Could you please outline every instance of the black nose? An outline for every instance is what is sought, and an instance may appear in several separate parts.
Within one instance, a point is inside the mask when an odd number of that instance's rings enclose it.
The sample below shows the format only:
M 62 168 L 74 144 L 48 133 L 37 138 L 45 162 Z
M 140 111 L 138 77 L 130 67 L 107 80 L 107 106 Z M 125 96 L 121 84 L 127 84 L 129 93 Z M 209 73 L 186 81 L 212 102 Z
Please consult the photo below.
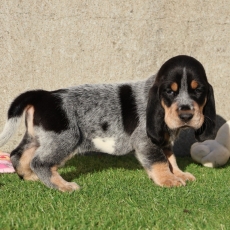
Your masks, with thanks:
M 184 122 L 187 122 L 192 119 L 193 115 L 192 113 L 183 113 L 179 114 L 180 119 Z

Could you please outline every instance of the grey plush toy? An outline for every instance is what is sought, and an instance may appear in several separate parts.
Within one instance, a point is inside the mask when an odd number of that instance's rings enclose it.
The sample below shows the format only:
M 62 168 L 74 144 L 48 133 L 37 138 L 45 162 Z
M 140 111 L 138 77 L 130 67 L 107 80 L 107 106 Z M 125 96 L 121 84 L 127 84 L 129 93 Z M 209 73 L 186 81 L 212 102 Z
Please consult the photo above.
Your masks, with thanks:
M 226 164 L 229 159 L 230 155 L 230 120 L 226 122 L 226 123 L 222 125 L 218 131 L 215 139 L 213 140 L 207 140 L 203 142 L 197 142 L 192 145 L 190 153 L 191 153 L 191 157 L 197 162 L 207 167 L 219 167 L 225 164 Z

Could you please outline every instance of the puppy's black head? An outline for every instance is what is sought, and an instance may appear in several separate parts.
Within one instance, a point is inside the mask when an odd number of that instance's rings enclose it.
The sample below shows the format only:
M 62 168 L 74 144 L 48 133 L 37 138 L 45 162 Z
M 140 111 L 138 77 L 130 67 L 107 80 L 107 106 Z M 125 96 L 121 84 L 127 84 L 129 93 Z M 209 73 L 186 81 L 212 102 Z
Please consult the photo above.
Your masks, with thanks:
M 154 85 L 150 88 L 147 110 L 147 131 L 148 135 L 156 144 L 161 145 L 165 140 L 165 128 L 172 130 L 188 127 L 190 127 L 196 130 L 196 139 L 203 140 L 212 134 L 215 126 L 215 116 L 216 118 L 214 97 L 212 87 L 208 82 L 205 71 L 201 63 L 192 57 L 181 55 L 172 58 L 165 62 L 160 69 L 156 77 Z

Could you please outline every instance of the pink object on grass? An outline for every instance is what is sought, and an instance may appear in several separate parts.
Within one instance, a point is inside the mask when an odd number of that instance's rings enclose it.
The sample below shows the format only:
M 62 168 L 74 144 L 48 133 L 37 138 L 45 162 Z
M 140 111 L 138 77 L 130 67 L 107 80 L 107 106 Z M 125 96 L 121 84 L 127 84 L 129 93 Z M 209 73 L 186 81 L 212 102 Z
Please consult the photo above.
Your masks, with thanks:
M 10 155 L 9 153 L 1 152 L 0 150 L 0 173 L 14 173 L 15 171 L 10 160 Z

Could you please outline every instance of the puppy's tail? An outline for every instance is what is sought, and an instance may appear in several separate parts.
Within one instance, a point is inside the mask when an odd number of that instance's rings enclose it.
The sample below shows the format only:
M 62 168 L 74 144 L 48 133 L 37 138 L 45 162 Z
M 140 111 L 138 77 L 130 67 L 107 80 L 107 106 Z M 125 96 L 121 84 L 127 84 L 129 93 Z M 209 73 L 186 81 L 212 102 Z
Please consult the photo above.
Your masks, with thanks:
M 14 117 L 16 118 L 12 118 L 8 119 L 1 134 L 0 135 L 0 147 L 7 143 L 8 140 L 10 139 L 17 129 L 20 123 L 21 119 L 21 117 Z
M 8 119 L 1 134 L 0 135 L 0 147 L 7 143 L 7 142 L 12 136 L 16 131 L 20 124 L 23 116 L 24 111 L 28 108 L 34 104 L 39 97 L 42 91 L 43 90 L 39 90 L 35 91 L 29 91 L 24 93 L 20 95 L 12 102 L 8 111 Z

